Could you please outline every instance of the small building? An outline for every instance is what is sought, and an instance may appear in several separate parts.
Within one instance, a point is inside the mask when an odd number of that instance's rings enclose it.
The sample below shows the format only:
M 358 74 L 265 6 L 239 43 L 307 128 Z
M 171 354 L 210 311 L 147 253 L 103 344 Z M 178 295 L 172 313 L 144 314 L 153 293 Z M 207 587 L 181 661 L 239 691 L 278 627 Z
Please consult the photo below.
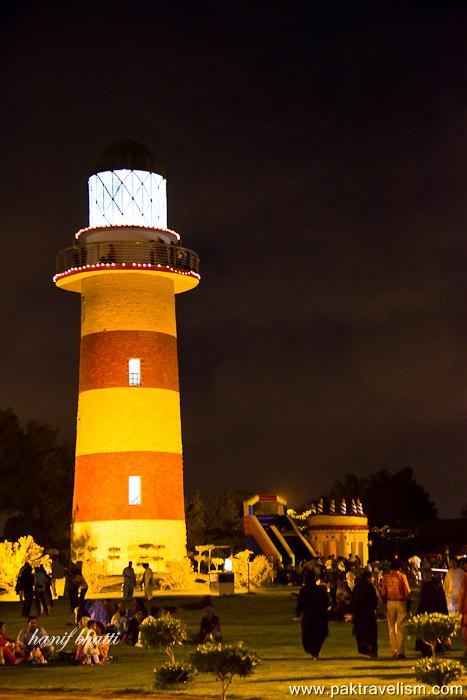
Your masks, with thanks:
M 363 507 L 359 499 L 353 500 L 349 509 L 345 500 L 341 502 L 338 513 L 332 499 L 325 512 L 322 498 L 317 505 L 313 504 L 308 519 L 308 539 L 313 548 L 317 552 L 318 556 L 327 557 L 331 556 L 348 558 L 357 554 L 363 564 L 367 564 L 369 556 L 368 533 L 368 519 L 363 511 Z

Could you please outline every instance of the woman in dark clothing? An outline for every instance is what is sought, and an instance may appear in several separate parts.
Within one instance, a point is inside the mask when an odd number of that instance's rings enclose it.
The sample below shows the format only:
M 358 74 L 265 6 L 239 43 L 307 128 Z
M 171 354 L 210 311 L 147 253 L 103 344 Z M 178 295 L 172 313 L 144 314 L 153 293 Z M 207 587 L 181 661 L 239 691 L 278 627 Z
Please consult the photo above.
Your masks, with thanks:
M 358 652 L 362 655 L 368 658 L 376 658 L 378 655 L 377 636 L 377 627 L 376 610 L 378 606 L 378 595 L 372 580 L 372 572 L 364 571 L 360 579 L 357 580 L 352 595 L 353 621 L 353 628 L 356 639 Z
M 25 563 L 20 571 L 16 585 L 16 592 L 22 595 L 23 604 L 22 609 L 22 616 L 27 618 L 30 614 L 31 608 L 34 597 L 34 576 L 31 565 L 29 563 Z
M 79 582 L 77 576 L 80 573 L 78 569 L 74 568 L 71 568 L 67 575 L 66 580 L 66 586 L 69 599 L 70 603 L 70 610 L 74 613 L 76 608 L 78 608 L 79 604 Z
M 419 602 L 417 610 L 417 614 L 428 613 L 440 613 L 448 615 L 448 609 L 445 595 L 440 578 L 434 575 L 431 580 L 424 581 L 421 586 Z M 423 657 L 431 656 L 432 652 L 430 646 L 418 638 L 415 645 L 415 649 L 421 652 Z M 449 646 L 449 640 L 445 645 L 438 642 L 436 646 L 436 651 L 445 651 Z
M 296 617 L 301 618 L 302 644 L 305 651 L 310 654 L 313 659 L 317 659 L 324 641 L 328 634 L 328 617 L 327 613 L 329 606 L 329 601 L 328 596 L 324 588 L 316 584 L 315 575 L 311 570 L 306 573 L 304 584 L 300 590 L 296 610 Z

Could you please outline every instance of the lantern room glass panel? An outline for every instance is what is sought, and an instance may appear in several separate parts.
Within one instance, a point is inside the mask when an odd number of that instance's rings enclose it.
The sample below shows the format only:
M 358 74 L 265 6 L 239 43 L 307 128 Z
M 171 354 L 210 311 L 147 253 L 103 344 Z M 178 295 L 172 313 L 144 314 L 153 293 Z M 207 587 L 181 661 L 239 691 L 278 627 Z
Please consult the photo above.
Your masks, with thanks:
M 88 180 L 89 202 L 89 227 L 130 225 L 167 229 L 167 206 L 166 179 L 159 174 L 138 170 L 121 169 L 93 174 Z

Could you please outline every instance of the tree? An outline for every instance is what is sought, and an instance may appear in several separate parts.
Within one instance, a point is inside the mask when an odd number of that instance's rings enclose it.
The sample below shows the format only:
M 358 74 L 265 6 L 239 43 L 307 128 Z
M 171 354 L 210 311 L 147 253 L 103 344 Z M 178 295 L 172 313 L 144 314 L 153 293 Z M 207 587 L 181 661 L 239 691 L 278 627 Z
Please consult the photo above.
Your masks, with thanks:
M 207 504 L 203 503 L 199 491 L 186 501 L 185 509 L 186 515 L 188 550 L 194 550 L 196 546 L 206 542 L 211 542 L 215 544 L 230 544 L 235 549 L 244 545 L 243 511 L 243 501 L 252 494 L 246 491 L 229 489 L 217 495 Z
M 187 534 L 187 542 L 188 550 L 193 550 L 196 545 L 205 541 L 206 529 L 206 508 L 201 498 L 200 492 L 196 491 L 192 497 L 186 500 L 185 507 Z
M 243 505 L 243 501 L 251 495 L 246 491 L 229 489 L 216 496 L 208 505 L 206 509 L 206 540 L 216 544 L 223 544 L 227 543 L 231 544 L 234 549 L 244 545 Z
M 446 686 L 463 675 L 462 664 L 456 660 L 440 659 L 436 657 L 436 650 L 437 644 L 442 643 L 451 638 L 456 633 L 460 626 L 457 618 L 439 613 L 424 613 L 410 617 L 406 624 L 406 630 L 409 635 L 421 640 L 430 647 L 431 658 L 425 658 L 417 662 L 414 666 L 416 679 L 432 686 Z
M 235 576 L 235 583 L 238 588 L 245 589 L 255 589 L 260 587 L 272 576 L 272 566 L 268 559 L 263 555 L 257 555 L 250 562 L 250 556 L 254 553 L 249 549 L 238 552 L 233 558 L 233 569 Z
M 29 421 L 24 429 L 17 417 L 11 409 L 0 410 L 0 470 L 9 477 L 4 479 L 0 493 L 0 510 L 10 515 L 5 525 L 4 533 L 7 538 L 16 539 L 23 535 L 30 534 L 47 547 L 67 548 L 69 543 L 73 478 L 73 450 L 70 444 L 59 441 L 59 432 L 47 424 L 36 421 Z
M 140 637 L 142 645 L 147 648 L 163 648 L 169 659 L 166 663 L 155 669 L 155 686 L 163 688 L 183 684 L 187 684 L 193 676 L 193 670 L 190 665 L 178 662 L 175 658 L 175 646 L 181 646 L 188 638 L 188 632 L 185 624 L 178 618 L 169 613 L 165 612 L 158 617 L 149 616 L 140 624 Z
M 338 505 L 344 498 L 347 502 L 353 498 L 356 499 L 358 496 L 361 500 L 368 487 L 368 479 L 360 477 L 351 473 L 347 473 L 344 477 L 343 481 L 337 480 L 328 494 L 329 498 L 333 498 Z
M 414 667 L 416 680 L 424 682 L 428 685 L 435 686 L 439 688 L 443 688 L 451 684 L 453 681 L 462 679 L 463 673 L 463 667 L 461 662 L 453 659 L 441 659 L 438 657 L 432 658 L 428 657 L 416 662 Z
M 231 683 L 235 675 L 245 677 L 253 673 L 253 669 L 257 664 L 259 659 L 256 653 L 247 649 L 241 641 L 234 644 L 211 643 L 200 645 L 197 648 L 191 655 L 192 662 L 199 673 L 211 673 L 221 682 L 221 700 L 225 700 L 227 696 L 227 690 Z
M 429 646 L 432 658 L 436 656 L 436 648 L 438 644 L 442 644 L 446 639 L 450 639 L 458 630 L 460 626 L 458 618 L 440 613 L 423 613 L 410 617 L 406 623 L 406 632 L 416 639 L 421 640 Z
M 41 565 L 50 566 L 50 557 L 44 553 L 43 548 L 35 542 L 31 536 L 25 536 L 19 538 L 18 542 L 13 542 L 5 541 L 0 544 L 0 587 L 8 591 L 14 590 L 17 580 L 19 572 L 25 563 L 29 563 L 33 569 Z
M 188 557 L 180 560 L 165 560 L 166 571 L 161 586 L 164 590 L 173 590 L 182 591 L 189 590 L 193 586 L 196 576 L 191 561 Z
M 410 467 L 406 467 L 392 475 L 383 469 L 370 477 L 363 501 L 369 518 L 372 525 L 380 526 L 387 525 L 397 528 L 411 528 L 416 530 L 420 523 L 431 521 L 437 517 L 437 509 L 422 485 L 418 484 L 414 478 L 413 471 Z
M 383 469 L 366 478 L 361 478 L 353 474 L 346 474 L 343 481 L 337 481 L 328 494 L 328 498 L 334 498 L 337 502 L 343 498 L 347 500 L 358 497 L 362 500 L 365 512 L 368 516 L 370 525 L 379 527 L 388 526 L 395 528 L 410 528 L 416 530 L 420 523 L 430 522 L 437 516 L 437 509 L 422 485 L 415 480 L 412 468 L 406 467 L 396 472 L 391 473 Z
M 147 617 L 140 625 L 141 642 L 145 648 L 158 648 L 162 647 L 167 655 L 171 664 L 175 664 L 175 646 L 183 644 L 188 638 L 188 634 L 186 626 L 180 619 L 167 612 L 163 612 L 159 617 L 155 618 L 151 616 Z

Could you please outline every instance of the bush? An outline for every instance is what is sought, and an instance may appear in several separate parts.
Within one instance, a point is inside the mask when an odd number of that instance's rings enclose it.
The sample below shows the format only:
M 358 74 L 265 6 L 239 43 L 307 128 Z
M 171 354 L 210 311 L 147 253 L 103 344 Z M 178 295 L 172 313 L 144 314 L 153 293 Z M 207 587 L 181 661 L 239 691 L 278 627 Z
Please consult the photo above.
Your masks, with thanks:
M 190 559 L 187 557 L 181 560 L 172 560 L 166 561 L 166 573 L 162 585 L 163 589 L 183 591 L 191 588 L 195 580 L 195 574 Z
M 82 562 L 82 574 L 88 585 L 90 593 L 100 593 L 104 587 L 108 574 L 108 565 L 107 561 L 100 561 L 90 558 Z
M 161 689 L 182 685 L 187 685 L 193 678 L 195 672 L 193 666 L 189 664 L 176 662 L 166 662 L 158 668 L 154 670 L 155 678 L 155 687 Z
M 186 625 L 178 618 L 166 612 L 157 618 L 150 616 L 144 619 L 140 626 L 141 643 L 147 648 L 158 648 L 162 647 L 169 658 L 171 664 L 175 664 L 175 659 L 174 646 L 183 644 L 188 637 Z
M 463 668 L 461 662 L 454 660 L 448 660 L 436 658 L 424 658 L 416 663 L 414 667 L 416 680 L 420 681 L 432 686 L 446 686 L 462 677 L 463 673 Z
M 10 592 L 15 589 L 17 578 L 20 570 L 25 563 L 29 563 L 33 569 L 43 564 L 47 569 L 50 565 L 51 561 L 49 556 L 44 554 L 44 549 L 36 543 L 31 535 L 19 537 L 18 542 L 13 542 L 5 541 L 0 544 L 0 587 Z
M 414 637 L 423 641 L 431 647 L 432 652 L 432 656 L 435 656 L 436 646 L 437 642 L 441 644 L 455 634 L 460 626 L 457 617 L 452 617 L 439 613 L 424 613 L 410 617 L 406 623 L 406 630 L 409 636 Z
M 244 550 L 233 556 L 233 569 L 235 576 L 235 582 L 238 587 L 245 589 L 250 585 L 250 588 L 258 588 L 262 585 L 271 577 L 272 571 L 272 567 L 267 558 L 263 555 L 257 555 L 251 562 L 248 557 L 253 553 L 249 550 Z
M 227 697 L 226 692 L 232 681 L 235 675 L 245 677 L 253 673 L 253 668 L 257 665 L 259 658 L 256 653 L 247 649 L 242 642 L 233 644 L 211 643 L 200 645 L 197 648 L 191 655 L 192 662 L 197 671 L 204 673 L 211 673 L 221 682 L 221 699 L 223 700 Z
M 269 579 L 271 579 L 272 573 L 272 566 L 269 560 L 263 555 L 257 555 L 250 564 L 250 585 L 256 588 L 260 587 Z

